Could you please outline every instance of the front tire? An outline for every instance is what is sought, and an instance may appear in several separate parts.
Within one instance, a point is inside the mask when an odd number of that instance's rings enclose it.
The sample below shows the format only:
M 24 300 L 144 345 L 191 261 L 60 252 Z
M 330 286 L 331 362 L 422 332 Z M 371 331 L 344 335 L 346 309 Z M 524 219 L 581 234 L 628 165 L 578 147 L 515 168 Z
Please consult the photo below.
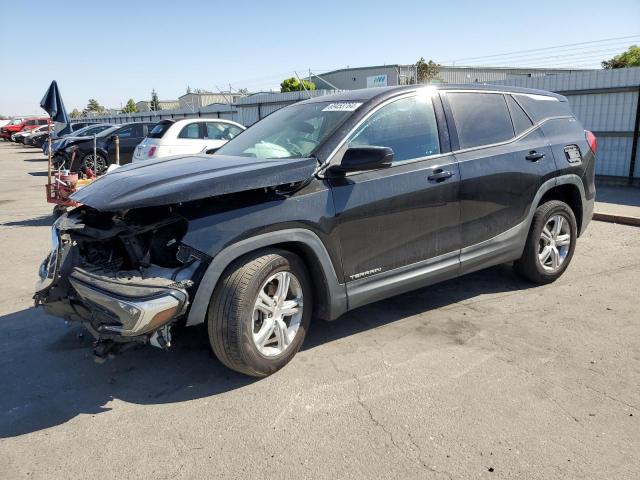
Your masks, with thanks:
M 246 255 L 229 266 L 222 276 L 215 290 L 209 307 L 207 321 L 210 344 L 217 358 L 229 368 L 244 374 L 257 377 L 268 376 L 286 365 L 295 355 L 303 343 L 311 319 L 312 307 L 312 292 L 311 283 L 305 264 L 294 254 L 285 250 L 269 249 Z
M 96 157 L 95 161 L 93 153 L 89 153 L 83 157 L 80 166 L 80 170 L 83 171 L 87 168 L 91 169 L 96 176 L 104 174 L 107 170 L 109 165 L 105 157 L 100 153 L 96 153 Z
M 535 212 L 527 241 L 521 258 L 514 263 L 514 268 L 517 273 L 529 281 L 540 284 L 547 284 L 553 282 L 561 276 L 569 265 L 575 249 L 577 237 L 577 223 L 572 210 L 565 202 L 554 200 L 545 203 L 537 208 Z

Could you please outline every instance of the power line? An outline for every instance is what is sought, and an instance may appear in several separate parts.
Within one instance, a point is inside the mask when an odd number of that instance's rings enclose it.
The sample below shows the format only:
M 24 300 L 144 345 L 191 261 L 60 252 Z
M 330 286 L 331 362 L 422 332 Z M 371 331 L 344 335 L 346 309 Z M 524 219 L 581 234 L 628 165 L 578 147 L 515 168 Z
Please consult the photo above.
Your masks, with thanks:
M 551 57 L 572 57 L 591 54 L 600 54 L 604 55 L 618 52 L 626 46 L 626 44 L 619 46 L 611 46 L 594 50 L 568 51 L 550 51 L 544 54 L 533 54 L 522 56 L 516 56 L 492 60 L 488 60 L 494 64 L 499 63 L 518 61 L 526 62 L 529 61 L 535 61 L 539 59 L 545 59 Z M 481 62 L 475 61 L 473 62 L 469 62 L 469 64 L 477 64 Z
M 500 67 L 507 66 L 514 67 L 518 65 L 532 68 L 538 65 L 543 65 L 550 62 L 559 63 L 563 63 L 568 66 L 573 63 L 585 60 L 603 60 L 607 59 L 620 50 L 604 50 L 602 51 L 597 51 L 586 54 L 584 53 L 551 55 L 534 59 L 516 60 L 508 60 L 492 63 L 491 65 L 483 64 L 477 64 L 467 65 L 467 66 L 477 68 L 475 67 L 489 66 Z
M 554 49 L 600 43 L 604 43 L 613 41 L 634 39 L 635 38 L 640 38 L 640 34 L 597 40 L 587 42 L 583 42 L 553 46 L 526 50 L 522 50 L 476 57 L 469 57 L 456 59 L 443 62 L 441 63 L 449 63 L 462 61 L 481 60 L 498 57 L 511 56 L 525 53 L 546 51 Z

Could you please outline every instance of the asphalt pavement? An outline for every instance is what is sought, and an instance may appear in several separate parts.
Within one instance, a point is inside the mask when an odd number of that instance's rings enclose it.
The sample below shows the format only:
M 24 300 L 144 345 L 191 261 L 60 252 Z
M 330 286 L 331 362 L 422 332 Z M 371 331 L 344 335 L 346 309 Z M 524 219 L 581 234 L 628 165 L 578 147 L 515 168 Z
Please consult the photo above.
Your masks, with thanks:
M 287 367 L 267 379 L 257 380 L 228 371 L 212 356 L 203 328 L 185 329 L 167 352 L 145 346 L 100 365 L 92 362 L 90 336 L 78 328 L 31 307 L 37 267 L 49 248 L 50 205 L 45 202 L 46 161 L 38 150 L 0 142 L 0 479 L 97 478 L 341 478 L 455 479 L 486 478 L 560 479 L 640 479 L 640 228 L 593 221 L 579 242 L 570 268 L 557 283 L 541 287 L 522 282 L 507 264 L 358 309 L 333 322 L 313 321 L 303 349 Z

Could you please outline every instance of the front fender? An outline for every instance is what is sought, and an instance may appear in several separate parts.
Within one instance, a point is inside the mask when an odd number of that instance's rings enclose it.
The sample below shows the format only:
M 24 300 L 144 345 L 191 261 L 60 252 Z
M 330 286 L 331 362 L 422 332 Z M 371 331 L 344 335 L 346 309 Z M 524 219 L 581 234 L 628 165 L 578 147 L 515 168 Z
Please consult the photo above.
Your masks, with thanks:
M 339 283 L 333 264 L 325 246 L 317 235 L 312 231 L 301 228 L 292 228 L 265 233 L 240 241 L 221 250 L 213 259 L 205 272 L 199 285 L 187 318 L 186 326 L 197 325 L 205 321 L 209 304 L 214 290 L 220 277 L 226 268 L 235 260 L 243 255 L 262 248 L 276 246 L 283 243 L 295 243 L 305 247 L 312 252 L 319 265 L 323 275 L 328 301 L 327 310 L 329 319 L 334 319 L 347 311 L 347 303 L 346 288 L 344 284 Z

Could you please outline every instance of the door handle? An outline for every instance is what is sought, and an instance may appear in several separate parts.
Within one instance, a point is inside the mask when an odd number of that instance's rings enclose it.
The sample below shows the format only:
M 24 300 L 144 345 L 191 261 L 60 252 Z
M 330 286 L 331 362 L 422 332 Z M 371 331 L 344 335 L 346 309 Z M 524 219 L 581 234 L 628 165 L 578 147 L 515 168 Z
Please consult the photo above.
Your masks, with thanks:
M 535 162 L 545 157 L 545 153 L 539 153 L 534 150 L 529 152 L 529 154 L 525 157 L 527 160 Z
M 431 181 L 441 182 L 442 181 L 453 176 L 453 173 L 449 171 L 438 168 L 433 171 L 431 175 L 428 176 L 428 180 Z

